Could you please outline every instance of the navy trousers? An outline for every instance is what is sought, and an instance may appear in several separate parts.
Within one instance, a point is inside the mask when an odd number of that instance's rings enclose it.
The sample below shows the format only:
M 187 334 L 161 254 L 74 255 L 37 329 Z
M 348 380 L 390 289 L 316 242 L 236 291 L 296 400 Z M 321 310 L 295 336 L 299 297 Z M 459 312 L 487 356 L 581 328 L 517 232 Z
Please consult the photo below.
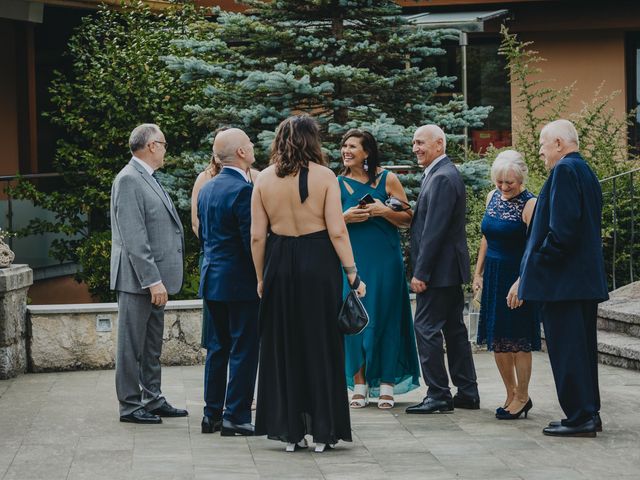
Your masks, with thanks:
M 207 353 L 204 376 L 204 396 L 205 402 L 204 415 L 217 419 L 223 418 L 237 424 L 249 423 L 251 419 L 251 406 L 254 392 L 258 359 L 258 301 L 246 301 L 226 302 L 206 300 L 210 313 L 211 329 L 207 344 Z
M 597 322 L 597 302 L 592 300 L 580 301 L 543 302 L 540 307 L 543 321 L 548 352 L 560 405 L 566 416 L 562 423 L 568 426 L 579 425 L 592 418 L 600 409 L 600 398 L 598 381 Z

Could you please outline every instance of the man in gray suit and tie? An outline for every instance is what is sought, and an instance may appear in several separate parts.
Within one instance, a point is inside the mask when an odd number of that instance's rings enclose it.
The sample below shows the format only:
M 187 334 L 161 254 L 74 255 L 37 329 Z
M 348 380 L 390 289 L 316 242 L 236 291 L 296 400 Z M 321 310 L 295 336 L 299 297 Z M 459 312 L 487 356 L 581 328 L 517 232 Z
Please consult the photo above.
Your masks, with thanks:
M 470 271 L 468 250 L 465 229 L 466 195 L 464 183 L 456 167 L 446 155 L 446 138 L 443 130 L 434 125 L 425 125 L 416 130 L 413 140 L 413 150 L 419 163 L 425 170 L 420 193 L 417 200 L 411 227 L 411 257 L 413 269 L 412 288 L 416 293 L 416 309 L 414 325 L 423 376 L 428 388 L 427 395 L 421 403 L 407 408 L 405 413 L 418 414 L 428 414 L 440 412 L 450 412 L 457 408 L 478 409 L 480 403 L 476 379 L 476 374 L 466 327 L 463 321 L 463 295 L 461 284 L 469 281 Z M 446 341 L 448 366 L 452 381 L 457 388 L 457 395 L 452 399 L 444 361 L 443 334 Z
M 171 407 L 161 392 L 161 368 L 160 361 L 164 324 L 164 307 L 168 300 L 168 295 L 177 293 L 182 286 L 184 238 L 182 224 L 172 201 L 155 177 L 155 171 L 163 166 L 167 145 L 164 135 L 156 124 L 142 124 L 132 131 L 129 142 L 132 158 L 116 177 L 111 190 L 111 219 L 112 239 L 110 287 L 116 291 L 119 310 L 116 359 L 116 389 L 120 407 L 120 421 L 147 424 L 162 423 L 161 417 L 187 417 L 188 411 Z

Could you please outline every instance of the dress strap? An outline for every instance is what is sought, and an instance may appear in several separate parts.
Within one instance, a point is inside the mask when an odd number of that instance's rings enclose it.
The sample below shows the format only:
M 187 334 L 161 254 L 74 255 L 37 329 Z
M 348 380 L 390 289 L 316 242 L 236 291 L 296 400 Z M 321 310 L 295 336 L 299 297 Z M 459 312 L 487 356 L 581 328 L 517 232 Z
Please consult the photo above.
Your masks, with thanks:
M 379 173 L 376 178 L 380 177 L 380 179 L 377 186 L 376 185 L 376 189 L 380 189 L 380 188 L 384 191 L 386 191 L 386 179 L 389 172 L 385 169 L 384 169 Z
M 299 174 L 299 191 L 301 203 L 305 202 L 309 195 L 308 190 L 308 171 L 309 173 L 308 167 L 300 167 Z

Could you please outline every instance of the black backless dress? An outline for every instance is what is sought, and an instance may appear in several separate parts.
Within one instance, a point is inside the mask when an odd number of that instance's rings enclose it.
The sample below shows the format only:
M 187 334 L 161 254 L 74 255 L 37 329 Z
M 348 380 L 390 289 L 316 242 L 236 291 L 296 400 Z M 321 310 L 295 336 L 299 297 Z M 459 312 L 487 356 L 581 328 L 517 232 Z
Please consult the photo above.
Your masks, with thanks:
M 339 259 L 330 240 L 327 229 L 297 237 L 270 234 L 267 240 L 264 276 L 264 289 L 260 309 L 260 356 L 255 434 L 289 443 L 297 443 L 307 434 L 312 435 L 315 443 L 336 444 L 339 440 L 352 441 L 344 365 L 343 338 L 337 327 L 337 317 L 342 301 L 342 276 Z M 308 169 L 302 168 L 299 174 L 299 183 L 301 202 L 305 201 L 308 195 L 307 183 Z

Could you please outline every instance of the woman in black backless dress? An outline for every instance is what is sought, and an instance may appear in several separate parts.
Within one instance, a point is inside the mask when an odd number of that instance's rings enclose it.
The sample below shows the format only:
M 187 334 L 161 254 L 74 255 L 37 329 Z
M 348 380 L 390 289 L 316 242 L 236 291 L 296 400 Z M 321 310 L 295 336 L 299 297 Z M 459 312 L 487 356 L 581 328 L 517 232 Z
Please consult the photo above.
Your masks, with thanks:
M 342 274 L 338 248 L 351 282 L 355 277 L 355 266 L 347 236 L 338 240 L 325 218 L 317 219 L 324 229 L 294 236 L 275 233 L 269 207 L 270 183 L 272 196 L 281 195 L 284 187 L 298 186 L 292 206 L 300 211 L 312 207 L 306 202 L 318 200 L 309 197 L 309 177 L 328 182 L 327 198 L 335 194 L 336 219 L 341 212 L 339 193 L 332 171 L 309 162 L 322 165 L 317 123 L 308 116 L 287 118 L 279 127 L 272 148 L 272 165 L 262 174 L 254 192 L 252 208 L 252 248 L 261 296 L 259 328 L 261 345 L 255 434 L 286 442 L 288 451 L 306 446 L 305 434 L 312 435 L 318 452 L 340 440 L 351 441 L 351 432 L 344 364 L 343 338 L 338 329 L 337 318 L 342 301 Z M 297 177 L 296 185 L 285 179 L 290 176 Z M 272 211 L 280 215 L 286 204 Z M 342 227 L 333 231 L 347 230 L 342 220 Z M 300 206 L 295 205 L 299 193 Z

